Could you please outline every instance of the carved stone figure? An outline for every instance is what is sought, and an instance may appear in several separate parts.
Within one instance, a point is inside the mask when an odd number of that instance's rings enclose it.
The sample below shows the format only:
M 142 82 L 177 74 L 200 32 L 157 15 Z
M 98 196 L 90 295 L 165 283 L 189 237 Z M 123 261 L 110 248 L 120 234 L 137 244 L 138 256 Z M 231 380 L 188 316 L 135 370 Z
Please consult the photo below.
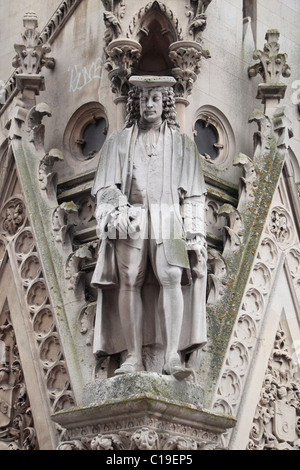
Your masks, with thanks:
M 91 284 L 99 289 L 94 342 L 94 353 L 98 355 L 111 355 L 127 350 L 127 358 L 115 374 L 130 373 L 144 370 L 141 351 L 144 345 L 164 345 L 164 372 L 182 380 L 193 371 L 184 365 L 185 355 L 206 343 L 205 299 L 206 281 L 205 199 L 206 190 L 198 152 L 193 142 L 186 136 L 179 133 L 175 118 L 174 77 L 131 77 L 132 89 L 129 94 L 127 109 L 127 121 L 123 131 L 114 133 L 103 146 L 92 192 L 97 201 L 96 217 L 101 241 L 97 263 Z

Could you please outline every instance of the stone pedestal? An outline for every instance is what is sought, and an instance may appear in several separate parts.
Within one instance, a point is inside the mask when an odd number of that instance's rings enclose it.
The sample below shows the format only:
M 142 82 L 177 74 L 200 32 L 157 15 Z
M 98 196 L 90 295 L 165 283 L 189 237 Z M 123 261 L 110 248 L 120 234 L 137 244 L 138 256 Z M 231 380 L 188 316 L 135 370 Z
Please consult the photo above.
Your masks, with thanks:
M 60 424 L 64 429 L 59 446 L 60 450 L 191 450 L 222 449 L 222 435 L 236 424 L 234 418 L 205 410 L 201 406 L 203 399 L 203 391 L 196 383 L 185 381 L 179 381 L 171 377 L 155 373 L 141 372 L 97 381 L 86 386 L 83 393 L 83 406 L 55 413 L 52 418 L 55 422 Z

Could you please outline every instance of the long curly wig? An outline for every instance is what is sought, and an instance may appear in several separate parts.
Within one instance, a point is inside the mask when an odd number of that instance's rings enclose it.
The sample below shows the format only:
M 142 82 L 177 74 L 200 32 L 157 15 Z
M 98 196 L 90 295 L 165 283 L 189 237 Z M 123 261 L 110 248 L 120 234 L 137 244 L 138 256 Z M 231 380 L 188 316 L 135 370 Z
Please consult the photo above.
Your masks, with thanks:
M 173 88 L 169 87 L 156 87 L 158 91 L 162 91 L 163 108 L 162 119 L 167 121 L 167 123 L 170 127 L 175 129 L 180 127 L 176 120 L 175 99 L 175 94 Z M 128 99 L 127 103 L 126 114 L 127 118 L 125 124 L 125 128 L 131 127 L 134 124 L 139 122 L 140 118 L 140 94 L 141 92 L 139 88 L 134 86 L 128 93 Z

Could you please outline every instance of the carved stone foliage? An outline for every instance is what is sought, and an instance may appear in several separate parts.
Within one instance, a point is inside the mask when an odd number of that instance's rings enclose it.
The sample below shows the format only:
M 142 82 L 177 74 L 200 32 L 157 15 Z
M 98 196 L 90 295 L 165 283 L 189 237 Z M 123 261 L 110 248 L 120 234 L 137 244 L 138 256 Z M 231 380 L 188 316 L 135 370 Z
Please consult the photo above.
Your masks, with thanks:
M 156 16 L 161 18 L 162 22 L 160 26 L 162 37 L 167 38 L 167 46 L 171 45 L 170 50 L 165 52 L 168 56 L 167 61 L 173 64 L 172 73 L 178 82 L 175 87 L 176 97 L 185 100 L 191 93 L 195 81 L 200 71 L 201 57 L 210 58 L 209 52 L 203 49 L 201 43 L 201 34 L 206 25 L 206 18 L 205 11 L 211 0 L 191 1 L 186 15 L 189 19 L 186 33 L 184 38 L 181 27 L 173 11 L 162 2 L 158 1 L 151 1 L 136 14 L 130 24 L 125 38 L 122 29 L 122 20 L 125 9 L 125 2 L 121 1 L 103 1 L 105 8 L 104 19 L 107 29 L 105 35 L 106 50 L 107 58 L 106 67 L 109 72 L 109 77 L 112 83 L 112 90 L 119 98 L 127 95 L 129 88 L 128 81 L 133 67 L 137 67 L 144 51 L 141 45 L 143 38 L 148 37 L 154 12 L 156 12 Z
M 223 246 L 223 254 L 229 253 L 233 253 L 238 250 L 241 246 L 243 239 L 243 223 L 242 218 L 239 212 L 235 207 L 230 204 L 223 204 L 219 209 L 218 214 L 226 218 L 227 222 L 223 230 L 224 245 Z
M 273 350 L 268 363 L 268 367 L 265 374 L 263 385 L 258 406 L 257 406 L 249 439 L 247 450 L 300 450 L 300 385 L 299 364 L 293 360 L 292 349 L 285 331 L 280 327 L 277 332 Z
M 117 430 L 115 421 L 105 425 L 106 432 L 102 431 L 103 425 L 97 425 L 87 428 L 78 428 L 73 430 L 66 430 L 62 437 L 62 442 L 58 445 L 58 450 L 152 450 L 164 450 L 168 451 L 175 450 L 183 451 L 196 450 L 212 450 L 221 449 L 222 445 L 220 435 L 211 431 L 196 429 L 186 425 L 173 423 L 154 418 L 144 417 L 146 418 L 133 418 L 129 421 L 124 419 L 119 422 L 117 427 L 124 427 L 124 430 Z M 130 423 L 133 430 L 126 429 Z M 99 428 L 99 432 L 97 435 L 97 428 Z M 111 428 L 111 432 L 107 430 Z
M 103 6 L 104 4 L 105 11 L 103 15 L 106 28 L 105 37 L 104 35 L 105 44 L 107 45 L 113 40 L 118 38 L 122 32 L 121 20 L 122 20 L 125 14 L 126 9 L 125 0 L 102 0 Z
M 117 98 L 123 98 L 124 101 L 127 100 L 129 88 L 129 84 L 128 80 L 130 77 L 132 67 L 137 64 L 141 54 L 142 47 L 136 40 L 126 39 L 117 39 L 113 41 L 107 46 L 106 51 L 108 58 L 104 67 L 109 71 L 109 76 L 112 86 L 112 90 L 117 96 Z
M 279 41 L 280 33 L 276 30 L 269 30 L 266 34 L 266 43 L 263 51 L 255 50 L 253 58 L 260 61 L 260 62 L 249 68 L 249 76 L 253 77 L 259 74 L 262 76 L 265 84 L 272 85 L 276 85 L 280 83 L 281 76 L 288 77 L 292 74 L 290 68 L 287 62 L 287 54 L 279 53 L 280 46 Z
M 52 149 L 44 155 L 40 162 L 38 172 L 38 178 L 41 191 L 45 191 L 45 193 L 49 199 L 49 200 L 54 201 L 56 200 L 57 180 L 56 182 L 57 175 L 53 168 L 56 161 L 63 161 L 64 158 L 60 150 L 56 149 Z
M 96 262 L 97 256 L 98 241 L 94 241 L 80 246 L 78 249 L 69 256 L 66 265 L 66 273 L 65 277 L 67 281 L 68 289 L 74 292 L 75 297 L 79 300 L 80 298 L 83 302 L 85 299 L 85 271 L 81 269 L 83 269 L 86 263 L 93 263 L 93 266 Z
M 189 33 L 192 37 L 194 41 L 201 41 L 201 33 L 205 30 L 207 23 L 207 19 L 206 10 L 212 0 L 190 0 L 190 5 L 186 7 L 187 9 L 187 15 L 189 19 L 189 28 L 188 26 Z
M 233 165 L 242 168 L 243 175 L 240 179 L 239 186 L 239 203 L 238 208 L 242 208 L 253 201 L 255 197 L 255 191 L 257 188 L 257 183 L 258 179 L 256 166 L 252 159 L 250 159 L 247 155 L 239 153 L 233 161 Z
M 185 99 L 191 94 L 194 84 L 200 71 L 202 57 L 209 58 L 210 56 L 209 52 L 204 50 L 200 44 L 194 41 L 178 41 L 171 44 L 169 50 L 170 58 L 174 65 L 172 72 L 177 81 L 175 88 L 175 93 L 177 98 L 179 97 Z
M 77 6 L 78 6 L 81 0 L 63 0 L 58 7 L 39 35 L 38 44 L 42 46 L 45 45 L 46 49 L 42 49 L 42 54 L 46 54 L 49 49 L 49 45 L 53 40 Z M 16 72 L 14 72 L 5 85 L 5 102 L 2 98 L 3 103 L 0 102 L 0 113 L 8 104 L 11 99 L 15 96 L 16 88 Z M 36 32 L 35 26 L 37 20 L 34 13 L 30 13 L 25 20 L 29 27 L 29 32 L 24 34 L 31 35 L 33 38 Z M 53 58 L 46 59 L 43 57 L 40 65 L 52 68 L 54 64 Z M 14 61 L 16 68 L 20 65 L 25 58 L 17 56 Z M 22 49 L 23 45 L 21 45 L 21 49 L 18 49 L 18 54 L 19 52 L 23 55 L 22 51 L 26 52 Z M 45 63 L 41 63 L 45 61 Z
M 43 66 L 50 68 L 54 68 L 54 59 L 46 57 L 46 54 L 50 52 L 51 48 L 47 44 L 41 45 L 39 38 L 39 34 L 36 29 L 38 25 L 37 17 L 34 12 L 29 12 L 24 15 L 23 20 L 25 31 L 22 35 L 23 44 L 15 45 L 15 48 L 17 55 L 13 62 L 13 66 L 17 69 L 17 74 L 39 74 Z
M 9 309 L 6 303 L 0 315 L 0 450 L 38 450 L 39 446 L 34 425 L 26 384 L 24 378 L 22 366 L 19 354 L 14 330 Z
M 43 276 L 43 272 L 32 231 L 29 227 L 25 227 L 14 240 L 14 250 L 19 273 L 20 281 L 22 285 L 25 299 L 25 303 L 30 320 L 34 337 L 39 353 L 39 358 L 44 377 L 51 409 L 52 412 L 58 411 L 74 404 L 73 396 L 59 336 L 56 325 L 56 315 L 51 304 L 48 288 L 45 280 Z
M 290 77 L 291 73 L 291 69 L 287 63 L 287 54 L 279 53 L 280 46 L 279 41 L 280 33 L 276 30 L 269 30 L 266 34 L 266 42 L 263 51 L 257 50 L 254 53 L 253 58 L 260 61 L 249 68 L 248 71 L 249 77 L 256 77 L 259 73 L 263 79 L 263 84 L 259 85 L 257 98 L 262 98 L 264 102 L 268 98 L 275 98 L 280 99 L 284 98 L 286 86 L 280 82 L 281 76 L 286 77 Z

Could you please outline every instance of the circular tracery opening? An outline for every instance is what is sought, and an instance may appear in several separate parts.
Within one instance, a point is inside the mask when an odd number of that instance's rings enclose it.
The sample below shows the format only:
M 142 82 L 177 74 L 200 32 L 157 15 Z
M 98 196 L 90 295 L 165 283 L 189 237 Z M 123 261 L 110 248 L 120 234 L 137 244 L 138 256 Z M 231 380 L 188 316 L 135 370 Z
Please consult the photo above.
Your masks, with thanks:
M 228 164 L 230 156 L 235 155 L 235 138 L 231 127 L 227 119 L 220 111 L 215 108 L 210 106 L 207 106 L 200 109 L 197 113 L 193 130 L 195 143 L 201 156 L 208 162 L 215 165 L 218 169 L 222 169 Z
M 97 119 L 93 122 L 87 125 L 83 132 L 82 145 L 82 153 L 84 157 L 88 158 L 92 158 L 102 147 L 106 137 L 106 120 L 102 117 Z
M 77 160 L 83 161 L 87 161 L 94 157 L 102 147 L 106 138 L 108 127 L 106 115 L 102 106 L 96 102 L 92 102 L 84 105 L 77 110 L 73 115 L 67 125 L 64 136 L 64 145 L 68 155 Z
M 208 156 L 211 160 L 215 160 L 218 157 L 219 151 L 217 147 L 218 139 L 218 135 L 216 129 L 208 122 L 202 119 L 198 119 L 195 124 L 195 142 L 197 146 L 198 150 L 201 155 Z

